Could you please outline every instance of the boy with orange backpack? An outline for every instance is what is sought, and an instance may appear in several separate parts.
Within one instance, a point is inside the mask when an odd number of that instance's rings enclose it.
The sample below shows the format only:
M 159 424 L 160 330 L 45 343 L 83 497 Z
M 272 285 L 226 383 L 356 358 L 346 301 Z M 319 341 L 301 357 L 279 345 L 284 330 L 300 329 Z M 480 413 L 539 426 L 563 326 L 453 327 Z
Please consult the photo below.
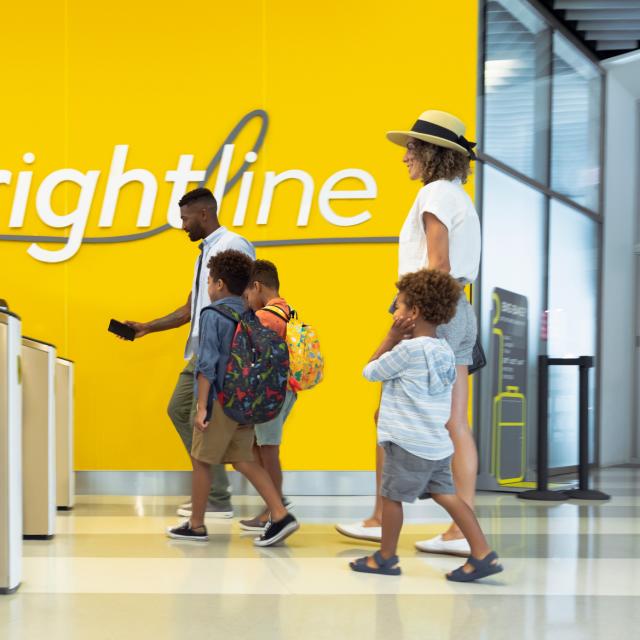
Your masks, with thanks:
M 209 262 L 208 293 L 212 303 L 201 311 L 197 362 L 194 371 L 197 402 L 192 418 L 194 423 L 191 457 L 193 469 L 192 480 L 192 509 L 190 519 L 179 525 L 166 530 L 171 539 L 204 542 L 208 540 L 204 516 L 211 479 L 211 465 L 229 463 L 248 479 L 269 506 L 270 518 L 260 536 L 253 541 L 256 546 L 269 546 L 280 543 L 299 528 L 299 524 L 282 503 L 280 490 L 276 488 L 266 470 L 253 459 L 254 422 L 273 419 L 282 410 L 289 372 L 289 353 L 284 340 L 265 328 L 251 312 L 246 312 L 243 294 L 249 282 L 253 264 L 251 259 L 240 251 L 228 250 L 216 254 Z
M 280 446 L 282 439 L 284 425 L 297 399 L 297 392 L 312 387 L 321 382 L 323 371 L 323 361 L 318 341 L 312 328 L 300 322 L 296 314 L 279 293 L 280 283 L 276 266 L 267 260 L 255 260 L 249 284 L 245 292 L 245 298 L 250 308 L 254 310 L 261 323 L 287 341 L 290 358 L 290 377 L 283 408 L 277 416 L 268 422 L 255 425 L 256 442 L 255 447 L 255 458 L 266 470 L 280 494 L 285 508 L 291 508 L 291 503 L 282 494 L 282 472 L 280 460 Z M 265 509 L 262 513 L 253 518 L 240 521 L 240 527 L 247 531 L 263 531 L 269 519 L 269 510 Z

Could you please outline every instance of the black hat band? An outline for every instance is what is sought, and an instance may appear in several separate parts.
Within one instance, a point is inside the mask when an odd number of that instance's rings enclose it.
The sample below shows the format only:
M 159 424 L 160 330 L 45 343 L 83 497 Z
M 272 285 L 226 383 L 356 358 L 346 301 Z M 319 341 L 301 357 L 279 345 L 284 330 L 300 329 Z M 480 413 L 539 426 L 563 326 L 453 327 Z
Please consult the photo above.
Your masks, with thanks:
M 448 129 L 432 123 L 421 120 L 417 120 L 411 129 L 412 132 L 435 136 L 447 140 L 460 146 L 467 150 L 471 159 L 476 159 L 473 149 L 477 143 L 468 141 L 464 136 L 457 136 L 455 133 Z

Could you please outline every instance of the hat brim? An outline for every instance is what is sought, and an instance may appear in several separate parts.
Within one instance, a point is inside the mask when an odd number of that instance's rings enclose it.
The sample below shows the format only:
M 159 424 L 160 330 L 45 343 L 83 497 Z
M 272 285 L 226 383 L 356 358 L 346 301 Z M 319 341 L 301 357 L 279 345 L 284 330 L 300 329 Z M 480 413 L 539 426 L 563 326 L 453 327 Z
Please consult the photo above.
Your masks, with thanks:
M 470 156 L 468 150 L 454 142 L 436 136 L 408 131 L 391 131 L 386 134 L 387 139 L 393 143 L 405 147 L 410 139 L 417 139 L 442 147 L 454 150 L 463 154 L 466 156 Z

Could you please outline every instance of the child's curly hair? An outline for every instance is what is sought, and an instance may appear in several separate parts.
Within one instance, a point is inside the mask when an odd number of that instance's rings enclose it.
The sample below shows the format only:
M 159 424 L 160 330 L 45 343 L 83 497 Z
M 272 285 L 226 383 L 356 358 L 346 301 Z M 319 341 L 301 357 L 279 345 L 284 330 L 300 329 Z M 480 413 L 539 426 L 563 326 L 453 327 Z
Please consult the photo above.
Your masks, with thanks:
M 404 275 L 396 284 L 399 292 L 404 294 L 407 307 L 416 306 L 425 320 L 436 325 L 446 324 L 454 317 L 458 301 L 463 289 L 461 284 L 448 274 L 437 270 L 424 269 Z
M 245 254 L 236 250 L 227 250 L 214 255 L 209 261 L 207 267 L 209 268 L 212 279 L 216 280 L 220 279 L 224 281 L 230 293 L 239 296 L 243 294 L 249 282 L 253 266 L 253 260 Z

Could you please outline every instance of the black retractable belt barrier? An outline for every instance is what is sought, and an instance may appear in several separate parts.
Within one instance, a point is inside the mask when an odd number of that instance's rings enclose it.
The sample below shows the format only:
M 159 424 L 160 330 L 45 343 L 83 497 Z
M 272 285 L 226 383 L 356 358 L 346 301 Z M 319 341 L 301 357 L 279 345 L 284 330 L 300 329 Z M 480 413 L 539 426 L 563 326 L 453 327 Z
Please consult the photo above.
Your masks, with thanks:
M 569 499 L 576 500 L 609 500 L 611 496 L 601 491 L 589 489 L 589 439 L 588 403 L 589 391 L 589 369 L 594 366 L 594 358 L 589 356 L 583 356 L 579 359 L 579 394 L 580 402 L 579 425 L 579 485 L 577 489 L 573 489 L 566 492 Z
M 610 496 L 602 492 L 589 489 L 589 435 L 588 412 L 589 390 L 589 369 L 593 367 L 593 356 L 583 356 L 571 359 L 553 358 L 546 356 L 539 356 L 538 407 L 537 462 L 537 489 L 519 493 L 518 497 L 522 499 L 548 501 L 560 501 L 572 499 L 583 500 L 608 500 Z M 552 491 L 548 489 L 548 404 L 549 366 L 579 366 L 579 488 L 565 491 Z

